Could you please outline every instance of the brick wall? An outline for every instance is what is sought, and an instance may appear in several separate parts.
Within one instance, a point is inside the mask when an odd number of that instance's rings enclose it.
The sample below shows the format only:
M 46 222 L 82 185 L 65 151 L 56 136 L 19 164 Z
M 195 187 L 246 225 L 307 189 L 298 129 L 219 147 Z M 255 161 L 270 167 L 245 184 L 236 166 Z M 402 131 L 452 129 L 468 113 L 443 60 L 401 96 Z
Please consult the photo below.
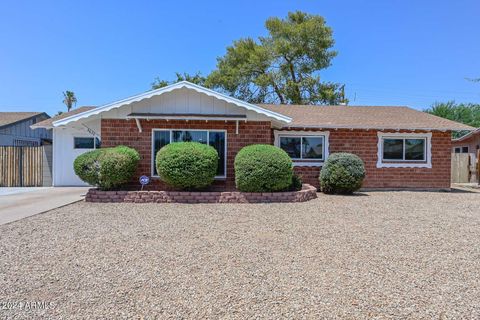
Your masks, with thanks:
M 151 159 L 152 129 L 156 128 L 169 129 L 218 129 L 227 130 L 227 176 L 226 180 L 214 182 L 214 189 L 233 189 L 235 185 L 234 180 L 234 157 L 241 148 L 247 145 L 259 143 L 268 144 L 273 144 L 273 137 L 270 122 L 239 122 L 239 135 L 235 133 L 235 122 L 213 121 L 183 121 L 173 120 L 169 121 L 159 120 L 141 121 L 143 132 L 139 132 L 134 120 L 102 119 L 101 125 L 102 139 L 102 146 L 106 147 L 120 145 L 126 145 L 137 149 L 142 157 L 141 162 L 131 186 L 138 188 L 138 177 L 143 174 L 151 176 Z M 450 132 L 432 132 L 432 168 L 376 168 L 378 139 L 376 130 L 330 130 L 329 144 L 331 153 L 340 152 L 350 152 L 358 155 L 365 163 L 367 174 L 364 184 L 364 188 L 450 188 L 451 137 Z M 295 171 L 302 176 L 304 182 L 318 187 L 319 167 L 295 167 Z M 153 179 L 151 183 L 146 189 L 167 190 L 170 188 L 157 179 Z
M 330 130 L 329 145 L 329 154 L 337 152 L 349 152 L 358 155 L 365 163 L 367 174 L 363 187 L 368 188 L 449 188 L 450 184 L 451 156 L 451 132 L 433 132 L 431 141 L 432 145 L 432 168 L 376 168 L 378 138 L 376 130 Z M 295 171 L 302 176 L 304 182 L 319 187 L 318 178 L 320 167 L 296 167 Z
M 141 160 L 140 165 L 131 184 L 132 187 L 139 188 L 138 177 L 142 175 L 151 176 L 151 163 L 152 129 L 216 129 L 227 130 L 227 176 L 226 180 L 219 180 L 214 183 L 214 188 L 225 189 L 233 189 L 235 185 L 234 178 L 234 167 L 233 165 L 235 156 L 240 149 L 247 145 L 260 143 L 263 144 L 272 144 L 271 127 L 270 122 L 239 122 L 239 132 L 237 136 L 236 131 L 236 125 L 234 121 L 224 122 L 226 121 L 188 121 L 172 120 L 168 121 L 164 120 L 141 120 L 142 132 L 139 132 L 134 120 L 110 119 L 101 119 L 102 147 L 108 147 L 120 145 L 125 145 L 137 149 L 141 156 Z M 158 179 L 153 179 L 146 189 L 158 189 L 167 190 L 170 188 Z
M 209 192 L 161 191 L 101 191 L 97 189 L 89 189 L 85 199 L 88 202 L 103 202 L 101 203 L 116 202 L 145 203 L 241 203 L 260 203 L 283 202 L 305 202 L 317 198 L 317 189 L 310 185 L 304 184 L 302 190 L 296 191 L 259 193 L 251 193 L 235 191 Z

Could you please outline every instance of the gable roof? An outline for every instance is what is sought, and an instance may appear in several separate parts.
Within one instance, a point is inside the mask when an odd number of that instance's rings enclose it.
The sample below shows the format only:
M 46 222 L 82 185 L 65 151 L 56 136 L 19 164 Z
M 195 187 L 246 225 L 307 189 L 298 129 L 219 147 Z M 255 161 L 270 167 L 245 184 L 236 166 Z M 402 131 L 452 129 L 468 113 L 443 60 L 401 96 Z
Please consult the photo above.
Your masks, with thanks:
M 53 126 L 59 126 L 68 124 L 70 122 L 75 121 L 95 115 L 133 103 L 169 92 L 183 88 L 191 89 L 226 102 L 231 103 L 244 108 L 264 115 L 275 119 L 276 120 L 287 123 L 292 120 L 287 116 L 261 107 L 226 95 L 200 86 L 186 81 L 182 81 L 162 88 L 153 90 L 105 105 L 99 107 L 79 114 L 69 116 L 63 119 L 53 121 Z
M 182 81 L 159 89 L 150 91 L 98 107 L 82 107 L 40 123 L 34 126 L 40 128 L 40 124 L 49 125 L 49 128 L 65 125 L 71 122 L 90 117 L 123 106 L 182 88 L 187 88 L 244 108 L 267 116 L 281 123 L 284 128 L 334 128 L 360 129 L 425 130 L 430 131 L 434 130 L 449 131 L 476 130 L 473 127 L 406 107 L 402 106 L 395 107 L 391 106 L 328 106 L 294 105 L 253 104 L 242 101 L 186 81 Z
M 461 142 L 467 140 L 472 137 L 478 134 L 480 134 L 480 128 L 479 128 L 475 130 L 470 132 L 467 134 L 455 139 L 452 139 L 453 142 Z
M 49 117 L 45 112 L 0 112 L 0 128 L 1 128 L 15 124 L 19 122 L 28 120 L 35 117 L 42 115 Z
M 260 104 L 261 107 L 270 110 L 284 114 L 292 118 L 292 122 L 284 126 L 287 128 L 327 128 L 370 129 L 385 129 L 428 130 L 459 130 L 475 130 L 473 127 L 429 114 L 406 107 L 368 106 L 323 106 L 301 105 L 282 105 Z
M 94 106 L 81 106 L 83 107 L 76 108 L 68 112 L 65 112 L 61 114 L 34 124 L 30 126 L 31 129 L 44 128 L 49 129 L 53 128 L 53 122 L 59 120 L 88 111 L 95 108 Z

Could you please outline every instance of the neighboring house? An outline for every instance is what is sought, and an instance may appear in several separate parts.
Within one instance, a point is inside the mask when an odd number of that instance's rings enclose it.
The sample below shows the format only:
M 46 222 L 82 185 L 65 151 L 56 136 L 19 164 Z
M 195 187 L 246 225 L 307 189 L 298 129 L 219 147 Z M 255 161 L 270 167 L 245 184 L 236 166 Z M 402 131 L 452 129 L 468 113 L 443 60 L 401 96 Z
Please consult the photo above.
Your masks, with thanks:
M 480 147 L 480 129 L 475 130 L 459 138 L 452 140 L 452 151 L 455 153 L 472 153 L 476 155 Z
M 45 143 L 51 143 L 52 137 L 52 132 L 45 129 L 39 130 L 32 130 L 29 126 L 50 118 L 50 116 L 43 112 L 0 112 L 0 146 L 39 146 Z
M 73 172 L 73 160 L 79 154 L 96 147 L 96 138 L 100 139 L 103 147 L 126 145 L 137 149 L 142 156 L 136 177 L 131 181 L 132 186 L 138 187 L 138 175 L 148 175 L 153 178 L 149 188 L 168 188 L 158 177 L 154 164 L 155 153 L 163 146 L 174 141 L 196 141 L 214 146 L 220 156 L 216 185 L 228 188 L 234 188 L 234 157 L 242 147 L 252 144 L 273 144 L 285 150 L 292 158 L 296 172 L 303 177 L 304 182 L 318 186 L 318 178 L 321 167 L 331 152 L 351 152 L 361 157 L 365 163 L 367 174 L 364 184 L 364 188 L 401 188 L 450 189 L 451 130 L 474 130 L 469 126 L 404 107 L 305 106 L 283 105 L 257 105 L 245 102 L 188 82 L 180 82 L 166 87 L 141 94 L 53 121 L 54 157 L 54 186 L 85 185 Z

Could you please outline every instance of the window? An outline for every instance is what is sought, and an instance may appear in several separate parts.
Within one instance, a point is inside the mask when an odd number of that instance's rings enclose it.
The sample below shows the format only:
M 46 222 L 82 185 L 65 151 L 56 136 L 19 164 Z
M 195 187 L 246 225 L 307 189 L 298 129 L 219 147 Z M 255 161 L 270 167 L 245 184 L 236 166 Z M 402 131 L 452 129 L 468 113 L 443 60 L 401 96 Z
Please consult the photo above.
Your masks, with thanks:
M 98 138 L 88 137 L 74 137 L 74 149 L 89 149 L 100 148 L 100 141 Z
M 385 137 L 383 140 L 383 160 L 390 161 L 425 161 L 425 152 L 426 139 L 424 138 L 415 139 L 413 138 L 409 139 L 405 138 L 392 138 Z
M 171 142 L 189 142 L 191 141 L 209 145 L 215 148 L 218 153 L 219 157 L 217 172 L 217 178 L 222 178 L 226 177 L 226 131 L 192 130 L 153 130 L 152 137 L 152 176 L 158 176 L 155 164 L 155 159 L 156 155 L 161 148 Z
M 430 143 L 431 133 L 422 134 L 414 133 L 379 133 L 378 152 L 378 158 L 377 167 L 431 167 Z
M 467 146 L 463 146 L 465 147 L 455 147 L 454 150 L 455 153 L 469 153 L 469 147 Z
M 296 165 L 320 165 L 327 156 L 327 142 L 328 132 L 305 132 L 293 131 L 289 132 L 275 131 L 275 145 L 284 150 L 294 161 L 297 160 Z M 306 161 L 310 159 L 310 163 Z

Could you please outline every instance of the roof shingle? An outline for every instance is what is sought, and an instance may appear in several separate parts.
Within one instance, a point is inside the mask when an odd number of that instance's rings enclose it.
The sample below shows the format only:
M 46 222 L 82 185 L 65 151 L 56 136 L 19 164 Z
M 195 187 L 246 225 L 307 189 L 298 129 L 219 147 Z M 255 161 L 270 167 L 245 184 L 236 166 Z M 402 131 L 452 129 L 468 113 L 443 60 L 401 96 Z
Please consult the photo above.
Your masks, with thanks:
M 34 117 L 34 116 L 44 114 L 44 112 L 0 112 L 0 127 L 6 126 L 20 121 Z
M 84 112 L 92 109 L 96 107 L 93 106 L 83 106 L 72 110 L 68 112 L 65 112 L 61 114 L 45 120 L 37 123 L 31 126 L 32 129 L 42 128 L 46 128 L 48 129 L 53 128 L 52 122 L 53 124 L 53 122 L 70 116 Z
M 283 114 L 292 118 L 292 122 L 283 126 L 287 128 L 323 128 L 382 129 L 428 130 L 474 130 L 474 128 L 466 125 L 406 107 L 368 106 L 323 106 L 301 105 L 283 105 L 259 104 L 260 107 Z

